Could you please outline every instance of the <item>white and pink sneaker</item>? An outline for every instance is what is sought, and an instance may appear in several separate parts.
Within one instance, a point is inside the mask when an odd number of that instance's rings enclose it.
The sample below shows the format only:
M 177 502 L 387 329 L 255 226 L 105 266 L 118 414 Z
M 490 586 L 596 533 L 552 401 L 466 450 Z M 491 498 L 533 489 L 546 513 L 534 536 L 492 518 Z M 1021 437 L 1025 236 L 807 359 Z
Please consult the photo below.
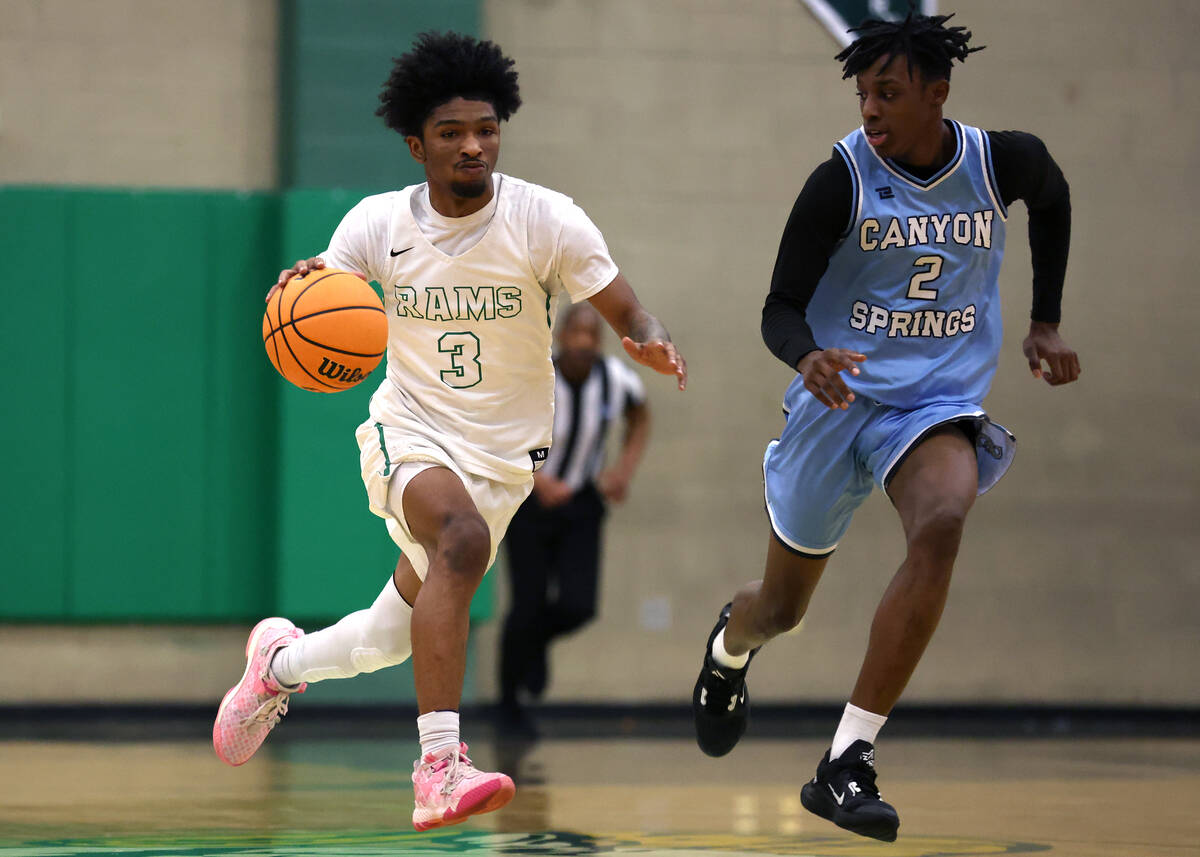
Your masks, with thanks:
M 229 765 L 239 766 L 251 758 L 283 715 L 287 714 L 289 694 L 304 692 L 306 683 L 293 688 L 281 686 L 271 674 L 269 668 L 272 657 L 278 649 L 300 638 L 304 632 L 287 619 L 275 617 L 262 620 L 252 630 L 246 646 L 247 664 L 241 680 L 226 693 L 220 705 L 213 727 L 213 743 L 217 756 Z
M 478 771 L 466 755 L 467 745 L 462 742 L 459 747 L 439 755 L 428 754 L 414 763 L 413 781 L 415 798 L 412 826 L 419 831 L 460 823 L 473 815 L 494 811 L 506 805 L 514 797 L 515 787 L 511 778 L 504 774 Z

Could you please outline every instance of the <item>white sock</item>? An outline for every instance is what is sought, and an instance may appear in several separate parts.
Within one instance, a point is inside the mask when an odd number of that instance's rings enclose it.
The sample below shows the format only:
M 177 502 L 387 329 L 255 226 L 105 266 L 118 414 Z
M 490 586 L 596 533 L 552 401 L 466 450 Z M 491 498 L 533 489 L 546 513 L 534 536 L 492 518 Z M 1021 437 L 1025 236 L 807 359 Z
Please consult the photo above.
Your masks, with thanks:
M 830 748 L 830 760 L 839 758 L 851 744 L 858 740 L 864 740 L 874 745 L 877 734 L 886 721 L 888 716 L 875 714 L 848 703 L 847 704 Z
M 277 651 L 271 663 L 271 674 L 282 684 L 290 686 L 333 678 L 346 678 L 403 663 L 411 654 L 411 623 L 412 609 L 400 595 L 389 574 L 388 581 L 371 607 L 348 615 L 332 626 L 302 637 L 297 641 Z
M 732 669 L 741 669 L 748 663 L 749 657 L 749 652 L 739 655 L 731 655 L 725 649 L 723 643 L 724 639 L 725 627 L 715 637 L 712 644 L 712 655 L 714 660 L 720 665 L 728 667 Z
M 439 710 L 420 715 L 417 719 L 421 748 L 422 758 L 431 753 L 438 755 L 447 748 L 458 748 L 460 741 L 460 716 L 458 711 L 446 710 Z

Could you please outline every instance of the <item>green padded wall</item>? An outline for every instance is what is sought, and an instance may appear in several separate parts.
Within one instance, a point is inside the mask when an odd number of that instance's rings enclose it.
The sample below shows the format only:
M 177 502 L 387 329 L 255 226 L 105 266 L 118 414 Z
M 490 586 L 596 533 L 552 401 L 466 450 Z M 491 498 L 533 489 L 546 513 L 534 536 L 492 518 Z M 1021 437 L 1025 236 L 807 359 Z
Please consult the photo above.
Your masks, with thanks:
M 276 200 L 270 195 L 1 188 L 0 209 L 5 257 L 34 261 L 42 282 L 18 292 L 4 321 L 4 348 L 11 365 L 45 367 L 6 382 L 6 401 L 20 403 L 0 430 L 11 461 L 2 526 L 8 566 L 0 577 L 0 617 L 36 619 L 240 619 L 258 616 L 269 606 L 275 549 L 274 464 L 275 387 L 260 342 L 262 296 L 278 255 Z
M 280 174 L 283 187 L 370 187 L 387 190 L 423 180 L 400 135 L 386 128 L 376 114 L 380 89 L 390 73 L 393 58 L 408 50 L 417 34 L 429 30 L 453 30 L 478 36 L 480 29 L 480 0 L 309 0 L 281 0 L 281 51 Z
M 68 275 L 73 269 L 67 251 L 73 244 L 71 211 L 65 194 L 3 189 L 0 193 L 0 245 L 6 258 L 15 262 L 28 273 L 5 289 L 5 310 L 0 316 L 0 354 L 6 366 L 26 368 L 5 373 L 0 383 L 7 416 L 0 424 L 5 465 L 4 491 L 0 493 L 0 535 L 5 549 L 0 574 L 0 615 L 16 619 L 64 616 L 68 601 L 68 568 L 72 553 L 68 509 L 73 471 L 69 435 L 71 380 L 68 370 L 72 343 Z

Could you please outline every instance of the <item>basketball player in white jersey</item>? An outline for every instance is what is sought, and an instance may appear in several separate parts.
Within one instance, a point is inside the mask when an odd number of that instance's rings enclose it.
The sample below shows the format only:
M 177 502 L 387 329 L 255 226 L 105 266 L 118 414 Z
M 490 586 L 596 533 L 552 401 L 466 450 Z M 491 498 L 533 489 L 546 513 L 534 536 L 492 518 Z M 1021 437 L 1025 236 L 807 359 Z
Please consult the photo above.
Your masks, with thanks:
M 494 171 L 499 154 L 500 126 L 521 104 L 513 63 L 491 42 L 455 34 L 424 34 L 396 63 L 381 93 L 378 114 L 406 139 L 411 156 L 424 167 L 426 183 L 364 199 L 345 216 L 324 253 L 283 270 L 272 292 L 292 278 L 326 266 L 353 271 L 381 284 L 390 325 L 386 377 L 372 398 L 369 417 L 358 430 L 362 471 L 371 510 L 383 518 L 403 555 L 374 604 L 308 636 L 284 618 L 263 619 L 250 634 L 245 673 L 221 703 L 212 734 L 217 755 L 232 766 L 248 761 L 306 683 L 378 670 L 413 658 L 421 755 L 414 765 L 414 828 L 424 831 L 502 807 L 515 793 L 509 776 L 474 769 L 460 738 L 458 714 L 465 668 L 469 604 L 515 512 L 528 495 L 551 441 L 554 381 L 550 323 L 558 299 L 589 300 L 618 334 L 631 358 L 686 385 L 686 365 L 663 326 L 643 308 L 612 260 L 601 234 L 579 207 L 561 194 Z

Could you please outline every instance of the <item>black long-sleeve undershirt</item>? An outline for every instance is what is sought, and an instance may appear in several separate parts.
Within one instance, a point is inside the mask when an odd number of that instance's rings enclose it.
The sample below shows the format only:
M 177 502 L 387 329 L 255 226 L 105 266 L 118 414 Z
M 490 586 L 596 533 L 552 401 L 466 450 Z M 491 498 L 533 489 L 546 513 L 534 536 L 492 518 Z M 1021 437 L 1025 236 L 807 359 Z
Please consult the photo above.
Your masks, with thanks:
M 793 369 L 804 355 L 819 348 L 804 313 L 837 245 L 849 227 L 853 186 L 845 161 L 836 154 L 815 169 L 800 192 L 784 230 L 767 299 L 763 308 L 761 332 L 768 349 Z M 1032 320 L 1055 323 L 1060 320 L 1062 291 L 1069 249 L 1071 217 L 1069 185 L 1040 138 L 1021 131 L 988 131 L 993 167 L 1002 202 L 1007 207 L 1020 198 L 1029 211 L 1029 235 L 1033 273 Z M 923 170 L 906 165 L 905 169 L 921 178 L 937 170 Z

